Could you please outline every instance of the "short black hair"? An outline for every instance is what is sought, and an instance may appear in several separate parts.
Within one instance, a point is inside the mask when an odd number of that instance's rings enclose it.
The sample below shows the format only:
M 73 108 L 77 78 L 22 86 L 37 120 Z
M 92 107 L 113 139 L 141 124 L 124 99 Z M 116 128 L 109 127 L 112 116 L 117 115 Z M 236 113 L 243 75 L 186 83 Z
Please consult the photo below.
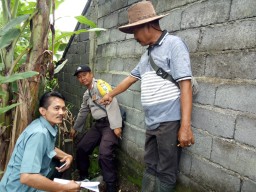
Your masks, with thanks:
M 49 101 L 51 97 L 56 97 L 62 99 L 64 101 L 65 101 L 65 97 L 60 93 L 56 91 L 51 91 L 44 93 L 41 97 L 39 103 L 39 107 L 42 107 L 46 109 L 50 106 L 50 102 Z

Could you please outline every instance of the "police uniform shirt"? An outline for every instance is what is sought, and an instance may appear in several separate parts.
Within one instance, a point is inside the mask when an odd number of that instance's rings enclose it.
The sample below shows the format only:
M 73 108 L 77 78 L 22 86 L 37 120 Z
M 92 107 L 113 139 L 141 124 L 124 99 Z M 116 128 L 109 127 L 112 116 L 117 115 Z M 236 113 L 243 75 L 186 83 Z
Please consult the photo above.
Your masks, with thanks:
M 77 118 L 75 122 L 74 128 L 78 131 L 82 131 L 83 128 L 86 120 L 87 114 L 91 112 L 92 115 L 95 120 L 102 119 L 100 118 L 108 117 L 111 129 L 120 128 L 122 127 L 122 119 L 119 106 L 116 98 L 113 98 L 113 100 L 110 104 L 105 106 L 100 104 L 99 101 L 102 97 L 99 92 L 97 88 L 97 80 L 93 78 L 93 85 L 91 90 L 87 89 L 84 94 L 82 103 Z M 101 109 L 104 108 L 105 110 Z M 100 105 L 101 107 L 98 106 Z

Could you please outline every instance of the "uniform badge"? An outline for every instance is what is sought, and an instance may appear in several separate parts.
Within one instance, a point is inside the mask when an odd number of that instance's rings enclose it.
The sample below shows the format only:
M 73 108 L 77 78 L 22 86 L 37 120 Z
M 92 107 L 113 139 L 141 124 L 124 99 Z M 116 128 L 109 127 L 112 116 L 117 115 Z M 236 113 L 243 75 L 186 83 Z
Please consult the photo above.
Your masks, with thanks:
M 93 95 L 92 96 L 92 100 L 95 101 L 97 100 L 97 95 L 95 94 Z

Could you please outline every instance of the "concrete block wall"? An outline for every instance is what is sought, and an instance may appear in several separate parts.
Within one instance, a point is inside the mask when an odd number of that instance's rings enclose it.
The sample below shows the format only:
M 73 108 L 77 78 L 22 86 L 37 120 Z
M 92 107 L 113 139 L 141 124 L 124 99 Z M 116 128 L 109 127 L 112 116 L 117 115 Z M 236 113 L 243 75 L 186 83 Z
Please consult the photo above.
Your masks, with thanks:
M 158 14 L 170 13 L 160 23 L 163 29 L 167 29 L 170 33 L 181 37 L 188 45 L 190 52 L 193 75 L 197 78 L 200 86 L 200 92 L 193 100 L 193 107 L 192 124 L 196 141 L 195 145 L 184 150 L 181 161 L 179 177 L 179 182 L 194 191 L 256 192 L 256 186 L 256 64 L 256 0 L 152 0 Z M 78 110 L 81 101 L 83 89 L 72 76 L 75 67 L 79 64 L 88 64 L 94 68 L 95 76 L 106 80 L 114 87 L 126 77 L 139 61 L 141 55 L 147 48 L 142 47 L 133 39 L 133 35 L 121 33 L 116 27 L 127 23 L 127 8 L 139 0 L 93 0 L 87 15 L 89 19 L 94 18 L 99 27 L 108 29 L 96 38 L 86 34 L 76 36 L 66 56 L 69 60 L 67 65 L 59 75 L 60 85 L 68 100 L 74 104 L 74 113 Z M 145 135 L 144 115 L 140 100 L 140 82 L 136 82 L 129 90 L 118 96 L 119 103 L 127 112 L 127 119 L 122 142 L 122 149 L 129 155 L 139 162 L 143 162 L 144 145 Z M 96 51 L 92 53 L 90 48 L 93 43 Z

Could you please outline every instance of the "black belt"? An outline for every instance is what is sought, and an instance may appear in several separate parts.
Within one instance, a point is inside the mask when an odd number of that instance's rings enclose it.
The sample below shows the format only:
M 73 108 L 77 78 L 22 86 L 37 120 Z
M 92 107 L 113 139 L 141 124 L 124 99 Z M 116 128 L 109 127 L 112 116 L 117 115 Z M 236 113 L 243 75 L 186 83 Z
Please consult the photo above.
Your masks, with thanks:
M 108 122 L 108 117 L 107 116 L 96 120 L 93 120 L 98 123 Z

